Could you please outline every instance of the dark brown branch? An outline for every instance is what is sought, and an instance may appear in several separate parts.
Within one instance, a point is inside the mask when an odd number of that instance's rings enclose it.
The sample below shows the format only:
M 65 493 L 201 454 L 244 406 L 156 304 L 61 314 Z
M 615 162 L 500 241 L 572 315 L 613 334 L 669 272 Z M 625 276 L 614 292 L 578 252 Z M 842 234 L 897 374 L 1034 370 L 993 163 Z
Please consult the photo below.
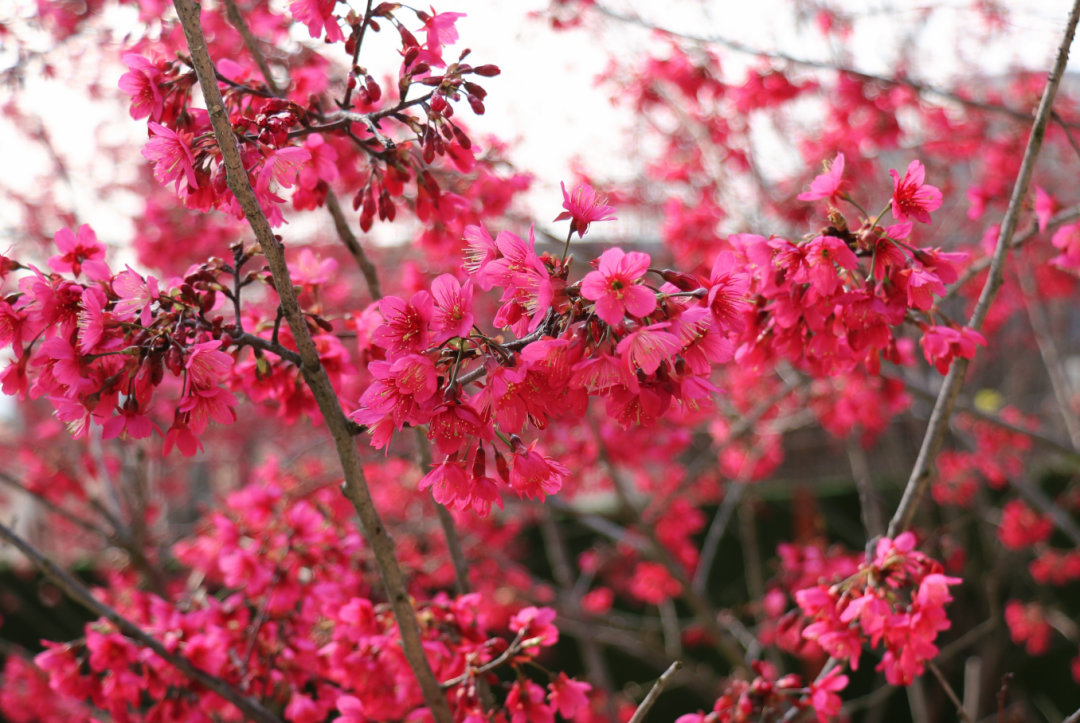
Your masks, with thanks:
M 181 655 L 171 652 L 162 643 L 122 616 L 112 608 L 94 597 L 90 590 L 80 581 L 47 557 L 7 526 L 0 523 L 0 538 L 16 548 L 44 575 L 72 599 L 79 603 L 95 614 L 111 622 L 123 634 L 149 648 L 188 677 L 203 685 L 234 705 L 250 720 L 260 723 L 283 723 L 280 719 L 256 700 L 247 697 L 221 679 L 195 668 L 191 662 Z
M 936 664 L 931 660 L 927 666 L 940 683 L 946 694 L 956 707 L 958 716 L 967 723 L 973 723 L 970 718 L 960 699 L 950 685 L 944 675 Z
M 1056 60 L 1039 104 L 1009 205 L 1005 215 L 987 279 L 968 324 L 974 330 L 980 329 L 1003 281 L 1005 262 L 1009 253 L 1050 117 L 1053 103 L 1066 65 L 1080 15 L 1080 0 L 1074 0 L 1062 41 L 1058 49 Z M 892 538 L 908 528 L 931 476 L 931 470 L 942 444 L 969 365 L 969 359 L 959 358 L 954 360 L 937 398 L 923 442 L 900 504 L 889 524 L 887 535 Z
M 267 87 L 274 96 L 283 97 L 283 92 L 274 79 L 268 63 L 258 46 L 258 41 L 254 36 L 239 10 L 234 0 L 225 0 L 226 13 L 230 23 L 234 26 L 241 36 L 246 47 L 258 66 Z
M 377 271 L 352 231 L 338 200 L 332 189 L 327 191 L 326 204 L 332 216 L 337 234 L 357 263 L 366 281 L 371 296 L 374 301 L 381 299 L 383 295 Z
M 217 83 L 201 25 L 200 6 L 191 0 L 174 0 L 225 166 L 228 186 L 239 202 L 269 264 L 285 318 L 297 344 L 301 370 L 334 440 L 344 477 L 343 492 L 354 506 L 374 555 L 389 599 L 397 620 L 405 655 L 417 678 L 426 703 L 437 723 L 453 723 L 449 706 L 423 649 L 419 626 L 394 549 L 394 544 L 377 510 L 368 487 L 352 431 L 325 370 L 295 294 L 282 243 L 274 234 L 251 187 Z

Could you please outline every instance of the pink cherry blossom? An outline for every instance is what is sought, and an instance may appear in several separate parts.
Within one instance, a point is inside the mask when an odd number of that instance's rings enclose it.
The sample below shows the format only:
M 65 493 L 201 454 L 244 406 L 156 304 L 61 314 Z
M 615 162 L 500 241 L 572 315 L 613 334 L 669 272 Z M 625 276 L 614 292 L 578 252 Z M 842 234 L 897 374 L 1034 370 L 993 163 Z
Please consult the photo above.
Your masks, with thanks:
M 564 200 L 563 205 L 564 211 L 556 217 L 555 221 L 571 219 L 570 233 L 578 232 L 579 238 L 583 236 L 593 222 L 616 220 L 614 207 L 606 205 L 603 199 L 598 198 L 593 188 L 586 183 L 579 183 L 571 193 L 567 193 L 564 182 L 561 186 Z
M 889 171 L 894 180 L 894 191 L 892 199 L 892 212 L 897 221 L 904 222 L 909 216 L 923 223 L 930 223 L 930 213 L 938 209 L 942 203 L 942 194 L 936 187 L 925 184 L 925 168 L 919 160 L 913 160 L 902 178 L 894 169 Z
M 181 181 L 186 181 L 187 187 L 194 190 L 199 188 L 194 169 L 194 157 L 190 145 L 190 134 L 180 134 L 151 120 L 148 125 L 152 134 L 141 154 L 153 163 L 155 178 L 163 185 L 174 184 L 174 188 L 179 192 Z
M 637 252 L 624 253 L 620 248 L 610 248 L 601 255 L 597 270 L 586 274 L 581 287 L 582 295 L 587 299 L 595 301 L 595 314 L 609 325 L 619 325 L 627 313 L 638 318 L 645 317 L 655 309 L 657 304 L 655 294 L 638 283 L 647 271 L 651 260 L 648 254 Z

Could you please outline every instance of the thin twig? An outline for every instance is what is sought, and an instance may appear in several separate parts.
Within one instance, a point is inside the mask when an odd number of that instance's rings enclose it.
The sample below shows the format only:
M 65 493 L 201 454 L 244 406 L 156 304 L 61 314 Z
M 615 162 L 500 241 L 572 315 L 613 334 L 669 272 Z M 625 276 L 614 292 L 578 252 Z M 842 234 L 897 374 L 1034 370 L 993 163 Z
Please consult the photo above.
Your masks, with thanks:
M 660 677 L 630 719 L 629 723 L 642 723 L 649 711 L 665 688 L 669 680 L 682 666 L 681 661 L 675 661 Z
M 459 684 L 473 676 L 479 676 L 498 667 L 506 662 L 516 655 L 521 651 L 524 638 L 524 630 L 522 630 L 509 645 L 507 649 L 500 655 L 484 665 L 470 669 L 458 676 L 441 683 L 442 688 L 447 689 Z
M 961 700 L 957 695 L 937 665 L 933 661 L 929 661 L 927 666 L 940 683 L 946 694 L 956 707 L 958 716 L 968 723 L 973 723 L 970 718 Z
M 1068 140 L 1074 151 L 1080 156 L 1080 145 L 1078 145 L 1076 139 L 1074 138 L 1070 129 L 1070 125 L 1067 124 L 1056 111 L 1052 111 L 1053 119 L 1058 123 L 1065 133 Z
M 1009 205 L 1004 218 L 988 277 L 968 324 L 973 331 L 980 329 L 1003 281 L 1004 267 L 1025 201 L 1037 158 L 1041 149 L 1052 106 L 1066 65 L 1080 15 L 1080 0 L 1074 0 L 1062 41 L 1058 49 L 1056 60 L 1039 104 Z M 894 537 L 909 527 L 931 475 L 931 469 L 943 442 L 956 400 L 960 392 L 969 363 L 965 357 L 954 360 L 940 391 L 915 465 L 910 476 L 901 502 L 889 524 L 888 537 Z
M 801 58 L 777 51 L 769 51 L 753 47 L 739 41 L 719 36 L 703 36 L 671 30 L 652 23 L 638 16 L 625 14 L 595 3 L 593 9 L 611 18 L 636 25 L 668 35 L 706 44 L 715 44 L 736 52 L 781 61 L 800 66 L 837 72 L 864 80 L 889 85 L 907 87 L 921 94 L 934 95 L 970 107 L 985 111 L 1005 114 L 1020 120 L 1031 120 L 1032 113 L 967 98 L 950 91 L 905 78 L 875 75 L 835 63 Z M 1080 127 L 1069 123 L 1069 127 Z
M 328 189 L 326 199 L 326 205 L 332 216 L 337 234 L 357 263 L 365 279 L 371 296 L 374 301 L 381 299 L 383 295 L 377 271 L 351 229 L 338 200 L 332 189 Z
M 235 3 L 235 0 L 225 0 L 226 12 L 229 21 L 237 30 L 241 36 L 246 47 L 259 68 L 267 87 L 274 96 L 282 97 L 283 92 L 274 79 L 270 68 L 265 57 L 259 48 L 258 43 Z
M 972 263 L 948 289 L 944 299 L 948 299 L 952 297 L 972 279 L 990 266 L 993 257 L 984 257 Z M 1061 211 L 1050 218 L 1046 226 L 1046 231 L 1050 231 L 1062 225 L 1080 220 L 1080 207 L 1075 206 Z M 1018 248 L 1028 241 L 1034 238 L 1041 232 L 1037 224 L 1032 224 L 1027 230 L 1015 236 L 1011 245 L 1013 249 Z
M 540 528 L 547 555 L 552 568 L 553 578 L 560 589 L 569 613 L 575 617 L 582 616 L 580 601 L 575 592 L 574 577 L 565 541 L 550 508 L 546 507 L 540 511 Z M 616 721 L 617 713 L 614 697 L 614 688 L 609 670 L 601 650 L 592 636 L 586 635 L 575 635 L 581 649 L 588 676 L 596 687 L 604 692 L 609 720 Z
M 852 434 L 847 440 L 847 452 L 849 461 L 858 491 L 863 524 L 866 531 L 867 545 L 884 533 L 884 524 L 873 484 L 872 474 L 865 451 L 857 439 Z
M 702 544 L 700 558 L 692 582 L 692 589 L 698 593 L 704 595 L 707 589 L 709 575 L 722 539 L 732 515 L 736 508 L 739 501 L 746 489 L 746 483 L 732 482 L 727 485 L 727 491 L 721 504 L 710 526 L 705 539 Z
M 31 490 L 16 479 L 0 470 L 0 482 L 9 486 L 32 497 L 40 504 L 53 513 L 58 515 L 89 532 L 101 537 L 107 542 L 111 543 L 115 541 L 116 533 L 110 533 L 90 521 L 86 520 L 56 504 L 44 496 Z
M 367 484 L 354 436 L 326 370 L 322 367 L 317 349 L 295 294 L 282 243 L 274 234 L 255 195 L 240 156 L 236 138 L 216 81 L 200 18 L 200 6 L 191 0 L 174 0 L 225 167 L 228 186 L 239 202 L 268 262 L 284 315 L 291 329 L 302 364 L 300 368 L 334 440 L 344 477 L 343 492 L 353 505 L 374 555 L 397 622 L 405 655 L 418 681 L 426 703 L 436 723 L 453 723 L 450 708 L 423 649 L 419 625 L 390 536 L 375 505 Z
M 222 679 L 195 668 L 193 664 L 180 654 L 171 651 L 163 644 L 103 602 L 99 601 L 83 583 L 55 563 L 6 525 L 0 523 L 0 538 L 17 549 L 44 575 L 72 599 L 79 603 L 95 614 L 110 621 L 122 634 L 139 642 L 170 663 L 186 676 L 200 683 L 237 707 L 248 719 L 262 723 L 282 723 L 281 719 L 257 701 L 245 696 Z
M 1078 450 L 1069 444 L 1034 430 L 1019 426 L 1007 421 L 996 415 L 981 410 L 959 399 L 954 406 L 954 412 L 963 413 L 984 421 L 1014 433 L 1025 435 L 1035 442 L 1063 453 L 1071 455 L 1076 454 Z M 935 395 L 929 391 L 908 380 L 902 380 L 908 391 L 924 399 L 932 401 L 936 399 Z
M 1078 418 L 1072 401 L 1073 395 L 1050 325 L 1046 312 L 1038 297 L 1035 280 L 1030 269 L 1023 267 L 1019 270 L 1018 277 L 1030 324 L 1049 378 L 1053 392 L 1068 433 L 1075 447 L 1080 448 L 1080 418 Z

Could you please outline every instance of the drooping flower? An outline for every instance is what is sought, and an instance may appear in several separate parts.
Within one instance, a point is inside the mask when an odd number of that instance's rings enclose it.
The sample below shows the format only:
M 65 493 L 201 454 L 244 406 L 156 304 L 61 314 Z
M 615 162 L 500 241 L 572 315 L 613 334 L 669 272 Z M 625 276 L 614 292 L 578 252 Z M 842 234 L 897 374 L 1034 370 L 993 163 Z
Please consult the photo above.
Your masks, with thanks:
M 424 29 L 426 33 L 427 49 L 437 55 L 441 55 L 442 45 L 452 45 L 458 41 L 459 37 L 455 24 L 459 18 L 466 17 L 466 14 L 453 12 L 437 13 L 431 7 L 431 14 L 425 14 L 424 21 Z
M 822 199 L 827 199 L 834 204 L 846 187 L 847 183 L 842 177 L 845 164 L 845 158 L 843 153 L 839 153 L 823 173 L 819 175 L 811 182 L 809 191 L 800 194 L 796 197 L 801 201 L 812 201 Z
M 537 440 L 533 442 L 527 447 L 519 443 L 513 455 L 509 484 L 520 496 L 532 499 L 536 497 L 543 501 L 547 495 L 556 493 L 561 489 L 563 481 L 570 472 L 566 467 L 536 451 Z
M 603 221 L 616 220 L 614 207 L 606 205 L 603 199 L 598 198 L 594 190 L 589 184 L 583 183 L 578 184 L 570 194 L 565 190 L 565 183 L 560 183 L 564 198 L 563 207 L 565 211 L 556 217 L 555 221 L 571 219 L 571 226 L 570 233 L 578 232 L 579 238 L 584 235 L 591 223 Z
M 711 270 L 708 287 L 708 305 L 718 326 L 718 331 L 741 331 L 746 327 L 742 316 L 743 312 L 749 305 L 747 298 L 749 280 L 746 274 L 737 270 L 737 263 L 734 254 L 729 251 L 722 251 L 715 259 Z
M 432 496 L 436 502 L 447 507 L 462 507 L 468 504 L 470 499 L 468 479 L 465 471 L 463 462 L 449 458 L 434 464 L 431 469 L 419 483 L 418 489 L 422 491 L 432 488 Z
M 665 330 L 671 326 L 670 321 L 639 328 L 619 341 L 615 352 L 621 355 L 631 373 L 639 369 L 649 375 L 654 374 L 665 359 L 672 358 L 681 350 L 682 344 L 679 338 Z
M 902 179 L 896 170 L 890 170 L 890 174 L 894 180 L 894 191 L 892 199 L 892 212 L 897 221 L 902 222 L 911 217 L 923 223 L 930 223 L 930 213 L 938 209 L 942 203 L 942 193 L 938 188 L 925 184 L 925 168 L 919 160 L 912 160 Z
M 841 674 L 839 667 L 834 667 L 819 681 L 810 682 L 810 702 L 815 711 L 819 723 L 828 723 L 829 719 L 839 715 L 842 705 L 842 700 L 837 693 L 845 688 L 849 680 L 848 676 Z
M 808 267 L 808 276 L 813 289 L 817 294 L 823 297 L 831 296 L 836 290 L 840 282 L 838 268 L 853 270 L 858 267 L 858 259 L 843 240 L 830 236 L 819 236 L 805 246 L 805 261 Z
M 179 450 L 184 457 L 191 457 L 204 450 L 202 443 L 191 429 L 184 418 L 186 416 L 178 410 L 175 417 L 173 426 L 166 432 L 162 452 L 163 456 L 168 456 L 174 447 Z
M 478 227 L 474 225 L 465 227 L 464 236 L 468 243 L 465 253 L 465 260 L 463 267 L 467 273 L 475 277 L 481 289 L 487 291 L 491 289 L 495 281 L 484 272 L 487 265 L 501 257 L 501 252 L 485 227 L 481 223 Z
M 933 326 L 926 330 L 920 342 L 928 362 L 934 365 L 941 374 L 946 374 L 954 357 L 959 356 L 970 360 L 974 358 L 976 353 L 976 345 L 986 346 L 986 339 L 982 334 L 968 327 L 957 329 L 946 326 Z
M 651 313 L 657 306 L 655 293 L 637 283 L 648 270 L 651 260 L 648 254 L 637 252 L 624 253 L 619 247 L 606 250 L 600 257 L 597 270 L 586 274 L 580 290 L 585 298 L 596 302 L 595 311 L 599 318 L 613 326 L 620 323 L 626 313 L 641 318 Z
M 202 343 L 193 345 L 185 365 L 188 375 L 188 381 L 194 389 L 203 390 L 215 388 L 219 383 L 223 382 L 234 364 L 234 360 L 232 356 L 220 350 L 221 342 L 212 340 Z
M 568 677 L 561 671 L 548 686 L 550 691 L 549 702 L 553 707 L 557 708 L 561 715 L 567 720 L 571 720 L 577 711 L 588 705 L 587 693 L 591 690 L 591 686 L 587 683 L 575 680 Z
M 266 193 L 271 192 L 271 181 L 284 188 L 292 188 L 298 177 L 302 165 L 311 160 L 311 154 L 304 148 L 296 146 L 288 146 L 270 152 L 264 160 L 262 168 L 258 174 L 257 189 Z
M 186 180 L 188 187 L 195 189 L 199 188 L 194 169 L 194 156 L 190 147 L 190 133 L 179 134 L 151 120 L 148 125 L 152 135 L 141 154 L 153 163 L 155 177 L 163 186 L 174 182 L 174 187 L 179 193 L 181 180 Z

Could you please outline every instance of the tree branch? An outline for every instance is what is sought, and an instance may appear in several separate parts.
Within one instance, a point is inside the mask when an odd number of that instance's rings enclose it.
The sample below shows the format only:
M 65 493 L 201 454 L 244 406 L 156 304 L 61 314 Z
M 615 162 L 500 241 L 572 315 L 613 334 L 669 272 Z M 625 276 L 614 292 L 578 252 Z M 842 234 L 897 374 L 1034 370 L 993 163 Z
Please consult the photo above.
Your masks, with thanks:
M 1046 312 L 1038 297 L 1035 281 L 1029 268 L 1020 268 L 1018 275 L 1021 291 L 1025 298 L 1025 304 L 1030 324 L 1051 383 L 1052 389 L 1069 435 L 1074 447 L 1080 448 L 1080 420 L 1077 416 L 1072 400 L 1073 394 L 1055 342 Z
M 239 202 L 269 264 L 284 314 L 297 344 L 303 374 L 334 440 L 344 477 L 343 492 L 354 506 L 374 555 L 397 621 L 406 658 L 416 675 L 426 702 L 437 723 L 453 723 L 449 706 L 424 652 L 417 620 L 394 549 L 394 544 L 376 508 L 366 481 L 354 437 L 325 369 L 321 365 L 318 352 L 295 295 L 282 244 L 274 234 L 251 187 L 217 83 L 200 21 L 200 6 L 191 0 L 174 0 L 225 166 L 228 186 Z
M 258 43 L 235 3 L 235 0 L 225 0 L 226 13 L 230 23 L 234 26 L 241 36 L 246 47 L 258 66 L 267 87 L 274 96 L 283 97 L 283 91 L 276 83 L 265 57 L 259 48 Z
M 574 591 L 573 573 L 566 545 L 557 522 L 548 507 L 540 511 L 540 528 L 548 559 L 551 565 L 554 580 L 563 593 L 569 613 L 575 617 L 581 616 L 580 602 Z M 617 712 L 613 695 L 614 688 L 607 664 L 599 647 L 590 635 L 574 635 L 580 646 L 587 671 L 594 684 L 606 694 L 607 712 L 610 720 L 616 720 Z
M 675 661 L 660 677 L 656 683 L 639 706 L 628 723 L 642 723 L 651 708 L 665 688 L 669 680 L 682 666 L 681 661 Z
M 1002 113 L 1021 120 L 1030 120 L 1032 116 L 1027 112 L 971 99 L 946 90 L 900 77 L 890 77 L 871 74 L 839 64 L 796 57 L 783 52 L 762 50 L 733 39 L 717 36 L 703 36 L 675 31 L 659 26 L 638 16 L 625 14 L 599 4 L 593 4 L 593 9 L 610 18 L 636 25 L 668 35 L 706 44 L 715 44 L 736 52 L 781 61 L 800 66 L 822 70 L 834 71 L 868 81 L 889 85 L 907 87 L 922 95 L 934 95 L 972 108 L 995 113 Z M 1077 124 L 1062 124 L 1070 128 L 1080 128 Z
M 967 326 L 974 330 L 980 329 L 1003 281 L 1004 265 L 1012 244 L 1038 155 L 1041 149 L 1054 100 L 1066 65 L 1080 15 L 1080 0 L 1074 0 L 1062 41 L 1058 49 L 1057 57 L 1040 101 L 1010 202 L 1003 221 L 997 245 L 991 261 L 989 275 Z M 929 481 L 933 464 L 943 442 L 956 400 L 960 392 L 969 363 L 964 357 L 954 360 L 940 391 L 915 465 L 909 478 L 902 500 L 889 525 L 887 533 L 890 538 L 909 528 L 920 499 Z
M 337 234 L 354 258 L 364 277 L 373 301 L 379 301 L 383 295 L 376 267 L 372 263 L 350 227 L 338 200 L 332 189 L 328 189 L 326 199 L 326 205 L 332 216 Z

